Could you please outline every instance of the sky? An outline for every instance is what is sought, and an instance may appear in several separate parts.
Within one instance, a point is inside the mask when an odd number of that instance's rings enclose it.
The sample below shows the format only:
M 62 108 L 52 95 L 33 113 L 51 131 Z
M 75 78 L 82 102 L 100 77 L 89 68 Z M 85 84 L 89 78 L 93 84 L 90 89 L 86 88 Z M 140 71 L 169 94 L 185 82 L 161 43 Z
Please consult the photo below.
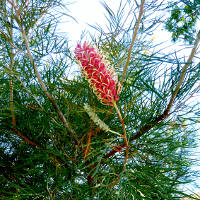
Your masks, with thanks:
M 73 3 L 68 6 L 68 8 L 70 13 L 69 14 L 73 16 L 77 21 L 77 22 L 73 21 L 72 19 L 70 20 L 61 27 L 63 33 L 65 31 L 69 38 L 70 42 L 69 44 L 73 47 L 75 47 L 75 46 L 80 39 L 80 38 L 82 31 L 87 30 L 91 30 L 89 31 L 95 33 L 95 31 L 89 27 L 88 23 L 89 24 L 93 25 L 98 24 L 102 26 L 106 25 L 105 24 L 105 19 L 104 15 L 106 12 L 99 0 L 79 0 L 75 1 L 71 1 Z M 170 42 L 170 34 L 166 31 L 165 31 L 161 29 L 159 31 L 155 32 L 154 37 L 155 37 L 157 42 L 162 42 L 164 38 L 164 40 L 169 39 Z M 120 0 L 105 0 L 105 1 L 114 11 L 118 8 Z M 190 185 L 189 184 L 188 189 L 196 192 L 200 192 L 200 190 L 197 190 L 194 186 Z M 182 55 L 189 55 L 190 50 L 185 50 Z M 194 166 L 194 168 L 200 170 L 200 166 Z M 197 148 L 197 151 L 200 152 L 200 148 Z M 175 46 L 175 48 L 183 48 L 181 47 Z M 66 0 L 66 2 L 71 2 L 69 1 L 71 0 Z M 197 181 L 199 185 L 200 185 L 200 181 Z M 169 49 L 170 51 L 173 49 Z
M 66 31 L 66 33 L 68 33 L 70 37 L 69 39 L 72 40 L 73 43 L 79 41 L 80 37 L 82 31 L 86 29 L 92 31 L 93 29 L 88 26 L 88 24 L 93 25 L 98 24 L 102 26 L 105 26 L 105 18 L 104 14 L 106 14 L 106 12 L 102 5 L 103 0 L 80 0 L 74 1 L 76 0 L 71 0 L 71 4 L 68 6 L 69 10 L 69 14 L 71 14 L 77 21 L 77 23 L 72 20 L 64 26 L 62 27 L 62 31 Z M 117 10 L 120 4 L 120 0 L 105 0 L 106 4 L 110 7 L 111 7 L 113 11 Z M 163 41 L 163 38 L 165 38 L 169 37 L 169 33 L 166 31 L 162 30 L 162 34 L 161 35 L 159 31 L 155 33 L 156 40 L 161 41 Z M 66 2 L 70 2 L 70 0 L 65 0 Z
M 72 3 L 73 4 L 69 5 L 69 14 L 70 14 L 78 21 L 76 22 L 72 20 L 63 27 L 62 31 L 66 31 L 68 33 L 69 37 L 73 44 L 80 40 L 80 38 L 82 31 L 86 29 L 88 30 L 89 28 L 88 24 L 93 24 L 98 23 L 103 24 L 103 14 L 104 10 L 99 1 L 97 0 L 79 0 L 75 1 L 72 1 Z M 110 2 L 114 2 L 114 0 L 109 0 Z

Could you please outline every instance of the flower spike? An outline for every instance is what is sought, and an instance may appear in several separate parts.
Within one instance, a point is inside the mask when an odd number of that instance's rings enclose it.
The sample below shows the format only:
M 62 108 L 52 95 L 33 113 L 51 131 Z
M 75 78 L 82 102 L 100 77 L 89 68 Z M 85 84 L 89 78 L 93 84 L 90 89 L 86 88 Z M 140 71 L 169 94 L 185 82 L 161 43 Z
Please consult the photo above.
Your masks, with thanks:
M 103 59 L 103 56 L 96 52 L 94 48 L 90 46 L 85 42 L 84 43 L 82 48 L 80 44 L 79 43 L 75 49 L 75 55 L 80 62 L 82 70 L 84 76 L 88 81 L 90 86 L 93 90 L 97 97 L 101 102 L 102 104 L 114 106 L 113 105 L 114 102 L 119 100 L 117 89 L 117 80 L 115 80 L 114 75 L 114 70 L 109 69 L 107 65 Z

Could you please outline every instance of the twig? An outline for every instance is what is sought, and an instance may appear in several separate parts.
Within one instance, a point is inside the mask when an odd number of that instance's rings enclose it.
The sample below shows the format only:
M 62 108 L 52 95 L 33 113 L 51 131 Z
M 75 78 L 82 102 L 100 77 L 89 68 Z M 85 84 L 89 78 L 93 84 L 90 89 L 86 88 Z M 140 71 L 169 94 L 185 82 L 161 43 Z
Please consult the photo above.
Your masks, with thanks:
M 14 54 L 12 46 L 11 46 L 9 50 L 10 56 L 9 74 L 9 100 L 11 115 L 12 121 L 12 125 L 14 129 L 16 127 L 16 123 L 14 107 L 13 96 L 13 72 L 14 58 Z M 10 31 L 8 27 L 6 27 L 7 29 L 8 34 L 10 34 L 11 41 L 13 41 L 13 31 L 12 27 L 13 23 L 13 18 L 11 17 L 11 22 L 10 20 L 11 26 Z M 13 11 L 13 7 L 11 11 L 11 15 L 12 17 Z
M 122 31 L 125 24 L 127 20 L 130 15 L 130 14 L 133 10 L 134 4 L 133 4 L 128 13 L 123 23 L 118 32 L 114 34 L 114 38 L 115 37 Z
M 36 19 L 34 23 L 31 28 L 30 26 L 31 29 L 32 27 L 32 32 L 34 32 L 33 31 L 35 28 L 35 26 L 37 23 L 47 11 L 50 7 L 53 2 L 53 0 L 51 0 L 48 4 L 48 6 L 43 9 L 40 14 L 37 20 Z M 27 36 L 28 34 L 29 36 L 33 33 L 30 33 L 29 34 L 27 30 Z M 24 16 L 26 13 L 25 11 Z M 22 20 L 24 17 L 23 15 Z M 27 6 L 28 8 L 28 5 Z
M 65 161 L 64 161 L 57 157 L 58 156 L 52 153 L 48 153 L 48 150 L 43 148 L 43 147 L 38 144 L 37 143 L 32 141 L 25 136 L 16 128 L 12 128 L 13 131 L 14 129 L 15 134 L 19 136 L 21 139 L 31 145 L 36 147 L 45 152 L 47 152 L 53 164 L 57 166 L 60 163 L 64 164 L 62 165 L 67 167 L 69 166 L 66 166 L 66 165 Z M 73 162 L 75 160 L 71 159 L 69 159 Z
M 140 8 L 139 15 L 137 20 L 135 29 L 132 39 L 128 52 L 128 55 L 126 63 L 123 70 L 121 82 L 120 80 L 120 87 L 123 87 L 123 83 L 128 69 L 128 67 L 131 57 L 132 48 L 135 42 L 137 34 L 141 20 L 143 13 L 143 11 L 145 0 L 142 0 L 142 2 L 140 6 Z
M 186 73 L 186 71 L 189 65 L 190 65 L 193 58 L 196 52 L 198 45 L 200 41 L 200 30 L 197 35 L 197 38 L 193 48 L 192 49 L 191 53 L 186 63 L 182 69 L 181 75 L 179 81 L 171 98 L 167 108 L 167 109 L 165 110 L 169 112 L 172 106 L 176 96 L 179 91 L 182 84 L 184 80 Z
M 13 78 L 12 74 L 13 62 L 14 57 L 13 54 L 12 49 L 10 49 L 10 60 L 11 58 L 10 62 L 10 66 L 9 77 L 9 99 L 10 107 L 12 122 L 13 128 L 16 127 L 15 111 L 14 110 L 13 94 L 13 83 L 12 76 Z
M 35 95 L 33 94 L 32 93 L 25 85 L 21 79 L 16 75 L 14 76 L 19 80 L 21 84 L 24 88 L 35 100 L 39 106 L 40 106 L 41 110 L 45 110 L 44 109 Z
M 175 112 L 183 106 L 187 101 L 193 97 L 195 93 L 199 92 L 200 88 L 200 85 L 198 85 L 186 100 L 180 103 L 171 113 L 174 113 Z
M 86 148 L 84 152 L 84 161 L 86 159 L 87 155 L 89 152 L 91 140 L 92 135 L 94 135 L 94 132 L 93 131 L 89 131 L 88 139 Z
M 44 110 L 44 109 L 35 95 L 33 94 L 32 93 L 25 85 L 22 80 L 21 80 L 17 74 L 18 73 L 14 73 L 12 70 L 12 75 L 16 77 L 20 82 L 21 84 L 27 92 L 28 93 L 32 96 L 40 107 L 41 109 L 39 110 Z M 9 71 L 10 71 L 9 67 L 5 66 L 3 67 L 5 68 Z
M 42 147 L 36 143 L 32 141 L 23 135 L 20 131 L 15 128 L 13 128 L 13 129 L 18 136 L 29 144 L 39 148 L 39 149 L 44 150 L 43 147 Z
M 52 191 L 52 193 L 51 193 L 47 185 L 47 190 L 49 194 L 50 200 L 54 200 L 54 196 L 55 196 Z
M 119 109 L 116 104 L 116 102 L 113 103 L 116 110 L 119 115 L 119 118 L 122 124 L 123 129 L 124 137 L 126 148 L 126 152 L 125 159 L 123 167 L 123 172 L 125 169 L 125 168 L 127 161 L 128 157 L 129 147 L 127 138 L 126 131 L 123 118 L 122 119 L 121 113 Z
M 13 48 L 18 49 L 16 50 L 25 54 L 25 52 L 24 51 L 20 49 L 11 42 L 7 34 L 5 34 L 0 28 L 0 33 L 4 36 L 2 37 L 6 37 L 5 38 Z

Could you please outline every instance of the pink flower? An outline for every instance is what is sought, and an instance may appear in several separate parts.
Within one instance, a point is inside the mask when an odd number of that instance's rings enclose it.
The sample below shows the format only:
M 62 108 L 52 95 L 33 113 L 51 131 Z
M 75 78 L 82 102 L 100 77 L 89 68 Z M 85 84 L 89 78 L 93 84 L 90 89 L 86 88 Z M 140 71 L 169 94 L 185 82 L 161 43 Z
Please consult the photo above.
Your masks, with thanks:
M 96 52 L 94 48 L 90 46 L 85 42 L 84 43 L 82 48 L 80 44 L 79 43 L 75 49 L 75 55 L 80 62 L 82 69 L 84 77 L 87 79 L 93 91 L 101 102 L 102 103 L 106 105 L 113 105 L 113 102 L 119 100 L 118 94 L 117 91 L 117 82 L 114 78 L 113 75 L 114 71 L 109 69 L 106 64 L 103 60 L 103 56 L 102 56 Z

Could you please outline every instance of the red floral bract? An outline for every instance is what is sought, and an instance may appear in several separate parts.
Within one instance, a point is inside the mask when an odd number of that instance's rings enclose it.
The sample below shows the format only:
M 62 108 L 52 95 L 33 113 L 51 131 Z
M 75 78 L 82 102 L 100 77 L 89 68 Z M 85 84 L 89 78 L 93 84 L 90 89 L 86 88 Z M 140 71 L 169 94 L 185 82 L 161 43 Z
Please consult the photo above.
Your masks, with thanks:
M 108 105 L 113 105 L 113 102 L 119 100 L 119 98 L 117 95 L 117 81 L 113 78 L 112 73 L 112 71 L 108 69 L 108 68 L 103 60 L 103 56 L 102 56 L 96 52 L 94 48 L 90 46 L 85 42 L 84 43 L 82 48 L 80 44 L 79 43 L 75 49 L 75 54 L 78 60 L 80 61 L 83 73 L 85 77 L 88 81 L 93 91 L 97 96 L 101 103 Z

